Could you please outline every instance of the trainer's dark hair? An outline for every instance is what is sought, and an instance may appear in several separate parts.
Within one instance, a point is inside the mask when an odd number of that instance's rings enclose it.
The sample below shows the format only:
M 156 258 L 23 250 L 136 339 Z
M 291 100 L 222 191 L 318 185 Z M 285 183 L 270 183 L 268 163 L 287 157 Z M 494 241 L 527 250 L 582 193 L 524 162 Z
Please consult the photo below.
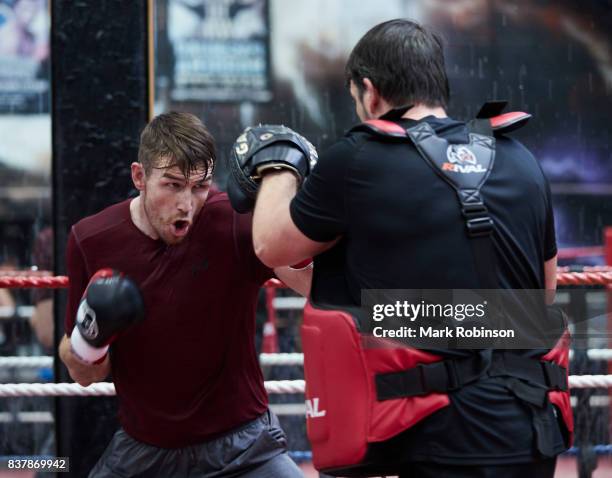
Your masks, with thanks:
M 361 96 L 364 91 L 363 79 L 368 77 L 384 99 L 396 107 L 421 103 L 431 107 L 441 106 L 446 107 L 449 97 L 449 87 L 444 62 L 443 45 L 440 37 L 417 23 L 404 19 L 394 19 L 375 26 L 362 37 L 352 51 L 348 59 L 345 70 L 347 85 L 353 80 Z
M 169 168 L 178 166 L 185 177 L 189 177 L 190 173 L 199 169 L 203 169 L 208 173 L 212 173 L 216 159 L 215 144 L 212 136 L 200 120 L 192 114 L 181 112 L 168 112 L 157 116 L 145 127 L 141 134 L 138 155 L 139 160 L 148 175 L 152 168 Z

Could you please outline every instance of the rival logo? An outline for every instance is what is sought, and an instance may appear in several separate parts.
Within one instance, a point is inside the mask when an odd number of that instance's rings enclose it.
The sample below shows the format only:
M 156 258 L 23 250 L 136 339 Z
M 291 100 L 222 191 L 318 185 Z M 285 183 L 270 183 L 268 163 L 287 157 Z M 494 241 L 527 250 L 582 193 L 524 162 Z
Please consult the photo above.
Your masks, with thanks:
M 320 398 L 316 397 L 311 400 L 309 399 L 306 400 L 306 417 L 314 418 L 318 418 L 323 417 L 327 414 L 325 410 L 319 410 L 319 399 Z
M 442 164 L 442 171 L 449 171 L 466 174 L 467 173 L 483 173 L 487 171 L 482 165 L 478 163 L 474 153 L 464 145 L 450 144 L 447 149 L 447 157 L 449 161 Z

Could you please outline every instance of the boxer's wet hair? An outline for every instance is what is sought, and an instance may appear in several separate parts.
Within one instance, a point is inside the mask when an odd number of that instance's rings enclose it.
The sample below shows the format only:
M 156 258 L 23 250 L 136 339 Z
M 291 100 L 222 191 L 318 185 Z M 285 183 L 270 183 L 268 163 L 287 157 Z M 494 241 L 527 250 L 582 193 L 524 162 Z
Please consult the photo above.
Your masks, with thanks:
M 200 120 L 193 114 L 181 112 L 168 112 L 157 116 L 146 126 L 141 134 L 138 155 L 138 159 L 147 174 L 154 168 L 168 169 L 177 166 L 187 179 L 193 171 L 206 170 L 206 175 L 212 174 L 216 158 L 214 139 Z
M 396 19 L 376 25 L 361 38 L 350 54 L 345 69 L 347 87 L 351 81 L 356 85 L 361 98 L 364 92 L 363 78 L 369 78 L 383 98 L 394 106 L 414 105 L 420 103 L 430 107 L 446 107 L 449 99 L 449 86 L 444 63 L 443 45 L 440 37 L 417 23 L 404 19 Z

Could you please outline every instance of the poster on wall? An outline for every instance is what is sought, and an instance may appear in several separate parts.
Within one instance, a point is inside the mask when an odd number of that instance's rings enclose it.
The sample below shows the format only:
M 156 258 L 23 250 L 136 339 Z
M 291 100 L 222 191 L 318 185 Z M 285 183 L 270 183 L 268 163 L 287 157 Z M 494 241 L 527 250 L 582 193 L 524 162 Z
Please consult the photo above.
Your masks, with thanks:
M 266 0 L 170 0 L 168 4 L 168 38 L 174 58 L 170 96 L 175 101 L 267 101 L 271 99 L 270 83 L 269 26 Z
M 0 113 L 43 113 L 49 111 L 48 99 L 49 85 L 49 23 L 48 0 L 0 0 Z

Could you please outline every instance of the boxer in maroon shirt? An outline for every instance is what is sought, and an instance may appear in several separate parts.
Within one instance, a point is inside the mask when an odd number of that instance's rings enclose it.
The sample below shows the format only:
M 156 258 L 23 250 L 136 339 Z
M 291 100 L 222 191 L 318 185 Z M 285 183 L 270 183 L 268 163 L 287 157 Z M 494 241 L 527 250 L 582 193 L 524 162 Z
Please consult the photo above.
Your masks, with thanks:
M 106 379 L 111 373 L 117 392 L 121 427 L 89 476 L 301 477 L 302 473 L 286 454 L 286 440 L 275 416 L 271 414 L 254 345 L 256 301 L 259 287 L 274 274 L 256 258 L 252 245 L 250 216 L 234 213 L 225 194 L 210 187 L 215 155 L 213 139 L 197 117 L 184 113 L 166 113 L 155 118 L 142 132 L 138 161 L 131 165 L 133 183 L 140 193 L 138 197 L 114 205 L 73 225 L 66 252 L 70 288 L 65 323 L 66 333 L 60 345 L 60 356 L 74 380 L 84 386 Z M 128 280 L 135 284 L 144 304 L 143 320 L 121 327 L 109 348 L 83 343 L 83 327 L 75 328 L 83 301 L 95 300 L 82 294 L 94 294 L 87 284 L 99 269 L 113 269 L 121 274 L 119 281 Z M 302 294 L 309 293 L 311 270 L 275 269 L 276 276 Z M 126 307 L 120 295 L 103 294 L 96 299 L 98 328 L 105 327 L 99 301 L 106 301 L 104 315 Z M 118 283 L 102 279 L 97 288 Z M 88 352 L 99 352 L 94 362 Z

